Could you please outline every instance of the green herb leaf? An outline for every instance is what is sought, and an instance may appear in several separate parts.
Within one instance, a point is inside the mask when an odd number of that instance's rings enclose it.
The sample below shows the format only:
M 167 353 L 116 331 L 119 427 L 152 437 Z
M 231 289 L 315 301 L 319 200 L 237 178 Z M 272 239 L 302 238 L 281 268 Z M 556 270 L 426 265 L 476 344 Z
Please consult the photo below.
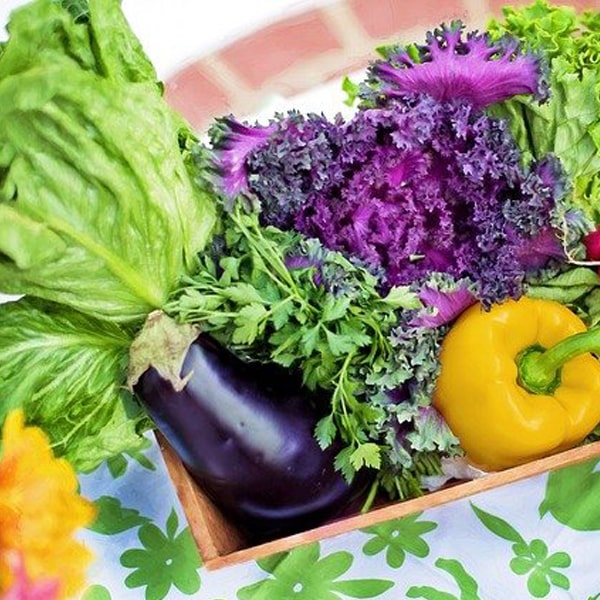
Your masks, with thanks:
M 422 304 L 417 295 L 405 286 L 397 286 L 391 288 L 387 295 L 382 299 L 385 303 L 395 308 L 416 309 L 421 308 Z
M 329 349 L 333 356 L 340 356 L 348 354 L 357 348 L 354 341 L 348 336 L 338 334 L 328 329 L 325 329 L 325 333 L 327 340 Z
M 337 428 L 333 420 L 332 415 L 328 415 L 319 420 L 315 428 L 315 436 L 321 448 L 326 449 L 332 444 L 337 432 Z
M 262 327 L 262 322 L 267 312 L 265 308 L 262 304 L 254 303 L 242 307 L 235 322 L 237 326 L 233 335 L 232 340 L 234 344 L 252 344 L 261 331 Z
M 322 310 L 321 321 L 325 323 L 342 319 L 348 311 L 351 301 L 349 297 L 338 297 L 331 295 L 327 295 Z
M 223 295 L 228 299 L 240 305 L 257 304 L 262 304 L 263 300 L 259 292 L 253 285 L 243 282 L 239 282 L 228 287 L 223 290 Z
M 317 347 L 320 337 L 321 326 L 322 325 L 318 324 L 313 327 L 307 329 L 302 336 L 301 341 L 303 352 L 306 357 L 310 357 L 313 353 Z
M 371 468 L 378 469 L 381 465 L 381 456 L 379 446 L 373 443 L 365 443 L 358 446 L 352 453 L 349 459 L 355 470 L 360 470 L 363 466 Z

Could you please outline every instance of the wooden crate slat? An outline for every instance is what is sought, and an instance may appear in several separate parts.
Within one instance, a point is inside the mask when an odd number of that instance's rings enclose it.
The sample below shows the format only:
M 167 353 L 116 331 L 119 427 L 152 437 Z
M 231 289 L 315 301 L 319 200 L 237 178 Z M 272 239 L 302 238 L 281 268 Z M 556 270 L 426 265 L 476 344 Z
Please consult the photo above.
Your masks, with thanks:
M 322 540 L 429 509 L 522 480 L 588 460 L 600 456 L 600 442 L 591 443 L 499 472 L 487 474 L 475 480 L 459 483 L 414 499 L 393 503 L 366 513 L 331 522 L 319 527 L 252 547 L 246 547 L 242 536 L 223 516 L 192 479 L 175 453 L 161 437 L 161 447 L 169 471 L 190 524 L 190 528 L 198 546 L 204 565 L 208 569 L 217 569 L 248 561 L 254 561 L 272 554 L 290 550 L 301 545 Z

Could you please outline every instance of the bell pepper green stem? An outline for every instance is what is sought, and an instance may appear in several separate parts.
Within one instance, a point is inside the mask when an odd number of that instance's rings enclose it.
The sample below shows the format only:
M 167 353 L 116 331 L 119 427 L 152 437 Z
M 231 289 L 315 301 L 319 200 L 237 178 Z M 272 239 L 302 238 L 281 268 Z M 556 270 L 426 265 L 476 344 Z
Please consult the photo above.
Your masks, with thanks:
M 560 385 L 561 377 L 561 368 L 565 363 L 582 354 L 594 352 L 600 352 L 600 327 L 567 337 L 548 349 L 537 346 L 531 347 L 522 352 L 517 359 L 519 383 L 530 392 L 538 394 L 551 394 Z

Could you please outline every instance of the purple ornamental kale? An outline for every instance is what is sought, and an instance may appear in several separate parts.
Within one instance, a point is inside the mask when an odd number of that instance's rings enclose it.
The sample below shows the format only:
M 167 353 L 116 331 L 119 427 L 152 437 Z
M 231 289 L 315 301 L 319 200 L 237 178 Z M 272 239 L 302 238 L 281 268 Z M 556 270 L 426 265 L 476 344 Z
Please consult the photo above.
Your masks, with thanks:
M 528 269 L 540 269 L 547 263 L 549 258 L 564 260 L 565 254 L 563 246 L 557 235 L 551 219 L 555 207 L 554 200 L 566 197 L 565 180 L 559 160 L 554 155 L 550 155 L 538 164 L 537 168 L 530 172 L 523 184 L 525 192 L 531 200 L 525 212 L 519 202 L 509 198 L 504 205 L 503 213 L 510 225 L 509 234 L 517 256 L 521 264 Z
M 330 248 L 350 254 L 386 272 L 386 286 L 407 284 L 426 280 L 430 273 L 445 273 L 457 279 L 466 278 L 475 283 L 477 296 L 486 303 L 520 295 L 526 269 L 522 249 L 534 244 L 538 235 L 551 229 L 550 219 L 561 174 L 548 168 L 544 162 L 527 170 L 521 166 L 519 151 L 504 122 L 473 110 L 469 105 L 437 102 L 430 97 L 422 95 L 387 108 L 360 111 L 344 128 L 344 142 L 338 154 L 344 170 L 343 184 L 311 194 L 296 217 L 294 228 L 306 235 L 317 237 Z
M 249 153 L 269 139 L 274 130 L 274 126 L 249 125 L 241 123 L 231 115 L 217 120 L 209 132 L 217 158 L 215 166 L 220 176 L 219 182 L 222 190 L 227 197 L 232 198 L 241 192 L 245 192 L 248 187 L 248 176 L 246 164 L 246 160 Z
M 555 207 L 564 194 L 562 173 L 558 161 L 549 157 L 526 168 L 506 122 L 486 115 L 480 108 L 517 93 L 540 92 L 538 64 L 532 57 L 517 53 L 516 46 L 491 45 L 486 37 L 473 34 L 461 40 L 462 24 L 431 33 L 418 61 L 400 52 L 395 55 L 394 80 L 386 103 L 375 108 L 362 107 L 350 121 L 330 120 L 315 114 L 303 116 L 296 112 L 278 116 L 254 134 L 251 127 L 229 121 L 230 132 L 222 129 L 216 152 L 226 189 L 242 191 L 260 200 L 262 224 L 295 230 L 367 265 L 372 273 L 383 273 L 381 291 L 395 285 L 413 285 L 422 289 L 432 274 L 442 274 L 450 280 L 470 282 L 468 294 L 455 295 L 443 306 L 443 293 L 427 297 L 436 301 L 430 324 L 440 324 L 471 300 L 470 293 L 487 305 L 520 295 L 527 270 L 542 268 L 550 259 L 563 257 L 552 221 Z M 382 73 L 382 62 L 372 72 Z
M 339 183 L 343 174 L 337 162 L 337 152 L 341 145 L 343 132 L 341 118 L 331 123 L 323 115 L 311 114 L 305 116 L 296 111 L 291 111 L 286 115 L 276 115 L 266 127 L 245 125 L 232 118 L 219 120 L 219 128 L 212 131 L 217 170 L 221 175 L 221 188 L 229 198 L 241 192 L 251 192 L 260 202 L 263 221 L 283 229 L 290 229 L 293 225 L 295 216 L 311 193 L 330 188 L 335 183 Z
M 520 94 L 533 94 L 540 100 L 547 98 L 548 90 L 545 74 L 546 66 L 539 57 L 531 53 L 525 54 L 520 51 L 519 41 L 509 36 L 493 43 L 488 34 L 470 32 L 464 40 L 462 34 L 464 26 L 459 20 L 448 26 L 444 25 L 432 32 L 428 32 L 425 45 L 420 46 L 387 48 L 385 53 L 387 58 L 373 63 L 369 70 L 368 86 L 364 86 L 360 95 L 367 100 L 382 100 L 417 93 L 427 94 L 440 101 L 460 99 L 480 109 Z

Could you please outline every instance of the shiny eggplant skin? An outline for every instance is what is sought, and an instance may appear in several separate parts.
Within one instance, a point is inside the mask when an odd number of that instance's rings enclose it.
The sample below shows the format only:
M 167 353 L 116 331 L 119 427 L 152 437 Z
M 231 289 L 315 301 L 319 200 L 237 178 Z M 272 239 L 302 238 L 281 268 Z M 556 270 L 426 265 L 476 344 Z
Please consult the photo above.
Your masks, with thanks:
M 189 348 L 181 374 L 192 374 L 183 391 L 178 392 L 153 369 L 146 372 L 136 387 L 137 394 L 156 425 L 176 451 L 192 476 L 222 511 L 232 519 L 251 541 L 256 543 L 316 526 L 339 515 L 356 500 L 365 484 L 349 486 L 333 466 L 336 448 L 321 450 L 313 434 L 318 417 L 296 380 L 282 368 L 251 365 L 243 362 L 209 338 L 201 336 Z

